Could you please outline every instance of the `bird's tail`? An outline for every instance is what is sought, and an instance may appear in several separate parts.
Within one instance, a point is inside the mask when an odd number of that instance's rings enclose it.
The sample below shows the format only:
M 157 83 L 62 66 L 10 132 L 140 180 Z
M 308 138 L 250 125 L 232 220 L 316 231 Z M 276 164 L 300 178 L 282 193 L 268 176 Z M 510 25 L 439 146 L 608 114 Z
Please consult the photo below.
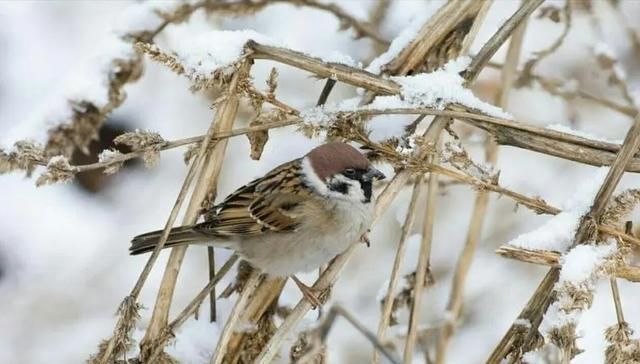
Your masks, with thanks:
M 203 243 L 213 239 L 196 230 L 197 225 L 191 225 L 187 226 L 177 227 L 170 230 L 168 238 L 162 249 L 169 248 L 187 244 L 200 242 Z M 154 231 L 137 236 L 132 239 L 129 250 L 131 255 L 137 255 L 153 251 L 158 243 L 162 234 L 163 230 Z

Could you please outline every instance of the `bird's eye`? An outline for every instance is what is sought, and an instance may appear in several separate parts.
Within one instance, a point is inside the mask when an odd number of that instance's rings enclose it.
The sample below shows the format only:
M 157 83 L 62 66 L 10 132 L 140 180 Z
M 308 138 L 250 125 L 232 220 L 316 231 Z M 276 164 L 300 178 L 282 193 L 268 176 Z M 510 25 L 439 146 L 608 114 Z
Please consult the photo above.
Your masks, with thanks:
M 355 177 L 356 175 L 356 170 L 351 168 L 344 170 L 343 174 L 348 177 Z

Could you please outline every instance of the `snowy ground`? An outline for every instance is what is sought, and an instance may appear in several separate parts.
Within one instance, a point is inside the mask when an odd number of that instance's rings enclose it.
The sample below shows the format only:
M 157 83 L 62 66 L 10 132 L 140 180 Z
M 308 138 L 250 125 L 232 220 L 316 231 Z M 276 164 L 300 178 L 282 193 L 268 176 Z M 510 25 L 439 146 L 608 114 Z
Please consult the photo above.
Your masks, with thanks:
M 164 152 L 156 168 L 122 170 L 100 194 L 88 194 L 72 183 L 35 188 L 33 181 L 18 173 L 0 176 L 0 363 L 81 363 L 113 329 L 115 308 L 132 287 L 147 258 L 128 256 L 127 248 L 132 235 L 163 226 L 186 172 L 181 149 Z M 32 125 L 41 125 L 48 109 L 64 103 L 63 94 L 77 79 L 77 70 L 105 45 L 102 39 L 116 25 L 128 2 L 38 2 L 0 2 L 0 119 L 0 142 L 4 146 L 37 132 Z M 481 242 L 465 290 L 464 317 L 450 345 L 448 363 L 477 363 L 486 358 L 516 316 L 547 269 L 507 260 L 492 253 L 499 246 L 551 220 L 515 206 L 509 199 L 492 197 Z M 364 64 L 371 59 L 372 41 L 351 39 L 349 32 L 337 32 L 338 23 L 333 16 L 314 10 L 275 4 L 252 16 L 221 19 L 196 14 L 189 23 L 171 27 L 157 40 L 168 47 L 210 29 L 252 29 L 296 49 L 319 55 L 344 54 Z M 114 114 L 114 119 L 125 120 L 128 127 L 155 130 L 168 140 L 202 134 L 212 119 L 209 100 L 202 94 L 191 94 L 187 79 L 175 75 L 162 66 L 148 61 L 143 79 L 127 87 L 128 99 Z M 379 316 L 378 293 L 387 280 L 410 193 L 407 187 L 371 232 L 372 248 L 359 248 L 336 286 L 333 296 L 375 332 Z M 568 200 L 580 186 L 598 178 L 599 169 L 512 148 L 501 148 L 498 166 L 501 183 L 518 192 L 541 197 L 554 206 L 577 207 L 576 202 Z M 437 284 L 425 293 L 422 324 L 434 328 L 444 319 L 453 268 L 464 241 L 475 193 L 470 187 L 457 185 L 447 188 L 438 201 L 432 261 Z M 607 110 L 579 101 L 571 104 L 536 87 L 514 91 L 506 111 L 523 121 L 544 127 L 552 123 L 557 131 L 567 127 L 610 140 L 622 140 L 632 120 Z M 294 156 L 300 156 L 322 140 L 310 140 L 290 128 L 274 130 L 260 162 L 250 160 L 246 137 L 231 138 L 220 184 L 221 196 Z M 595 34 L 587 19 L 577 17 L 564 46 L 537 69 L 540 74 L 575 79 L 593 90 L 597 86 L 588 61 L 595 45 L 606 42 L 620 54 L 631 58 L 629 47 L 614 30 Z M 599 284 L 593 308 L 582 316 L 579 328 L 581 347 L 587 351 L 575 358 L 574 363 L 601 363 L 604 353 L 603 329 L 616 321 L 607 281 Z M 215 343 L 219 327 L 195 320 L 187 325 L 169 351 L 185 363 L 205 363 Z M 280 70 L 279 97 L 298 108 L 312 107 L 324 83 L 283 65 Z M 359 363 L 369 360 L 369 344 L 342 321 L 329 337 L 330 363 Z M 180 309 L 206 281 L 206 255 L 203 249 L 190 249 L 180 277 L 173 308 Z M 381 32 L 388 40 L 398 35 L 414 15 L 432 12 L 438 7 L 435 1 L 394 1 Z M 523 59 L 554 41 L 562 27 L 547 20 L 532 20 L 525 39 Z M 514 9 L 518 2 L 497 0 L 472 50 L 477 50 Z M 626 316 L 632 327 L 640 325 L 639 287 L 619 281 Z M 372 122 L 376 139 L 395 134 L 409 118 L 380 116 Z M 166 256 L 164 252 L 143 292 L 141 302 L 152 307 Z M 365 18 L 372 1 L 348 1 L 340 4 L 358 17 Z M 406 271 L 415 266 L 420 239 L 413 238 L 407 253 Z M 253 74 L 259 86 L 267 76 L 272 64 L 258 61 Z M 354 97 L 355 90 L 339 84 L 329 101 Z M 484 85 L 495 85 L 500 74 L 490 70 L 480 77 L 478 95 Z M 287 286 L 282 304 L 293 304 L 300 298 L 296 290 Z M 631 20 L 640 13 L 640 6 L 630 3 L 625 12 Z M 234 298 L 219 303 L 221 317 L 227 316 Z M 620 188 L 638 185 L 639 178 L 625 175 Z M 150 316 L 150 309 L 143 311 L 140 329 L 144 328 Z M 476 146 L 470 149 L 480 159 L 483 151 Z M 227 252 L 218 254 L 221 263 Z M 484 138 L 479 131 L 475 141 Z

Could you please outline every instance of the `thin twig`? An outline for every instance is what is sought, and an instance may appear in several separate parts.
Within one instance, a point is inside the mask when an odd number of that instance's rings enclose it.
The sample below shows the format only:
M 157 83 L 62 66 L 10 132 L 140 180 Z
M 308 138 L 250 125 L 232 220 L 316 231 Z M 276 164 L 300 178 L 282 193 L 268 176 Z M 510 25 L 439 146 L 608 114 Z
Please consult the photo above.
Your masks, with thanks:
M 378 328 L 377 337 L 380 341 L 384 340 L 386 330 L 389 324 L 399 278 L 400 276 L 400 270 L 405 253 L 407 240 L 413 228 L 417 211 L 418 202 L 421 192 L 424 187 L 423 178 L 420 174 L 415 181 L 406 217 L 402 227 L 402 230 L 392 268 L 386 295 L 383 302 L 383 306 Z M 378 351 L 374 349 L 374 355 L 372 359 L 372 363 L 377 363 L 379 359 Z
M 532 250 L 508 245 L 504 245 L 495 250 L 495 252 L 502 257 L 528 263 L 552 267 L 561 267 L 560 261 L 561 257 L 561 253 L 555 251 L 539 250 Z M 632 282 L 640 282 L 640 267 L 628 265 L 614 267 L 611 273 L 615 276 Z
M 625 321 L 619 291 L 618 285 L 615 277 L 610 277 L 610 283 L 612 291 L 612 295 L 616 312 L 617 322 L 618 320 L 618 325 L 622 328 Z M 628 221 L 625 225 L 625 233 L 630 234 L 632 233 L 632 222 Z M 623 329 L 623 332 L 626 336 L 626 333 Z
M 265 2 L 282 2 L 300 6 L 305 6 L 325 11 L 331 13 L 339 19 L 343 28 L 351 27 L 355 31 L 358 38 L 366 36 L 368 37 L 377 43 L 387 46 L 389 41 L 380 36 L 370 24 L 359 21 L 340 7 L 335 3 L 328 3 L 312 0 L 268 0 Z
M 408 364 L 412 362 L 413 355 L 414 351 L 421 306 L 425 284 L 425 279 L 429 270 L 432 243 L 433 241 L 433 230 L 436 207 L 436 202 L 438 187 L 438 181 L 437 174 L 431 173 L 428 184 L 426 208 L 423 226 L 421 242 L 416 270 L 416 277 L 413 290 L 413 299 L 411 303 L 409 321 L 405 343 L 403 359 L 403 364 Z M 435 160 L 432 156 L 432 164 Z
M 395 364 L 399 364 L 402 362 L 394 354 L 390 352 L 382 345 L 380 340 L 370 331 L 363 325 L 349 312 L 340 305 L 335 304 L 330 308 L 321 324 L 315 329 L 320 339 L 320 343 L 324 343 L 337 317 L 342 316 L 350 323 L 374 345 L 375 349 L 379 350 L 388 360 Z
M 240 321 L 242 314 L 255 290 L 263 277 L 256 269 L 251 274 L 232 310 L 219 337 L 214 354 L 210 362 L 212 364 L 222 364 L 228 349 L 228 343 L 236 327 Z
M 237 255 L 233 254 L 217 272 L 215 276 L 210 281 L 180 313 L 167 327 L 164 333 L 160 337 L 154 348 L 152 353 L 149 358 L 149 362 L 152 363 L 162 351 L 169 339 L 173 337 L 174 333 L 184 324 L 190 316 L 195 314 L 202 303 L 219 282 L 231 269 L 238 259 Z
M 446 310 L 448 314 L 440 330 L 436 346 L 436 353 L 435 364 L 445 364 L 446 351 L 449 341 L 455 329 L 455 322 L 460 316 L 462 311 L 463 291 L 466 280 L 477 245 L 480 240 L 489 198 L 488 192 L 482 190 L 477 192 L 466 240 L 464 247 L 457 261 L 450 295 Z M 504 109 L 508 104 L 508 97 L 518 63 L 527 23 L 525 20 L 514 32 L 511 38 L 506 58 L 505 66 L 502 70 L 501 81 L 501 87 L 496 98 L 496 104 Z M 498 154 L 498 146 L 488 138 L 486 145 L 486 164 L 491 165 L 496 165 Z

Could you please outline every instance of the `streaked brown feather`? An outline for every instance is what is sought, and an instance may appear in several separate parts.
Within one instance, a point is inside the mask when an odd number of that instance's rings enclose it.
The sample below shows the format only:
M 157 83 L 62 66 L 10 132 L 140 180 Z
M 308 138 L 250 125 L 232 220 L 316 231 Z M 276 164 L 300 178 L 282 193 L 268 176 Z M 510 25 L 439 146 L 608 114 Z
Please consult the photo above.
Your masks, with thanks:
M 294 231 L 299 225 L 298 216 L 295 212 L 296 207 L 311 194 L 301 181 L 301 173 L 300 158 L 277 167 L 261 178 L 255 180 L 241 187 L 231 194 L 221 203 L 215 206 L 216 211 L 215 216 L 211 221 L 198 225 L 198 231 L 210 235 L 231 236 L 235 235 L 260 234 L 267 232 L 287 232 Z

